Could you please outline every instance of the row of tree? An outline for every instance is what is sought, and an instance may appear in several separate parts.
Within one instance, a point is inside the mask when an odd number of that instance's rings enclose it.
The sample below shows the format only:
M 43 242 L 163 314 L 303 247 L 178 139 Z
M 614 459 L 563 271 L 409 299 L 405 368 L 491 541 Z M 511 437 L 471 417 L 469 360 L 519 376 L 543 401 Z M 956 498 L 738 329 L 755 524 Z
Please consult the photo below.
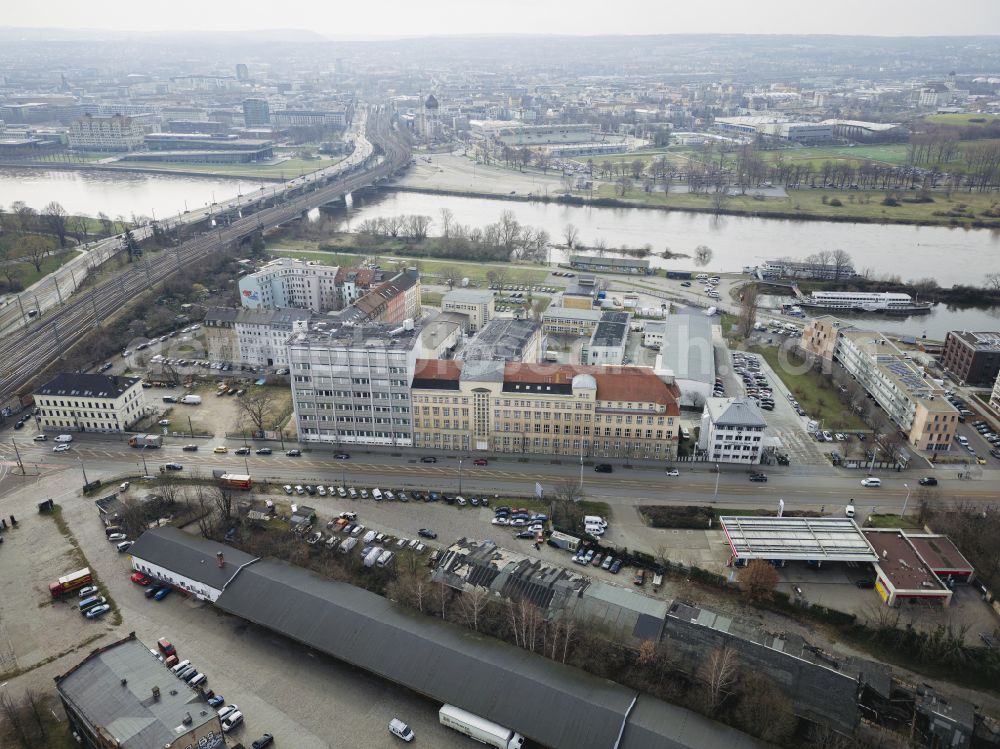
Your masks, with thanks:
M 541 261 L 545 259 L 550 239 L 548 231 L 521 224 L 512 211 L 504 211 L 497 222 L 482 228 L 469 226 L 456 222 L 450 209 L 442 208 L 440 212 L 440 234 L 435 238 L 434 247 L 421 248 L 443 257 L 464 257 L 477 260 L 500 259 L 510 260 Z M 371 240 L 390 238 L 401 239 L 414 244 L 421 244 L 427 239 L 433 220 L 429 215 L 399 215 L 366 219 L 355 228 L 358 234 Z

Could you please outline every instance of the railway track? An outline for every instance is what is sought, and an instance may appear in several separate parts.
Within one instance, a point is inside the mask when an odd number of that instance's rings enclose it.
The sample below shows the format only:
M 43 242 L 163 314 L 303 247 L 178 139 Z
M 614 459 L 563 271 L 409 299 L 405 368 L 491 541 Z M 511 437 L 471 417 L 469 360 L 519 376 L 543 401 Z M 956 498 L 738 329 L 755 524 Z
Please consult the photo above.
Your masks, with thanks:
M 364 161 L 349 168 L 347 174 L 327 178 L 310 190 L 299 186 L 285 190 L 294 197 L 279 205 L 260 209 L 231 223 L 191 239 L 176 247 L 137 263 L 132 267 L 84 292 L 76 294 L 64 305 L 28 329 L 5 338 L 2 342 L 3 355 L 0 366 L 0 403 L 17 394 L 35 376 L 104 320 L 113 315 L 133 297 L 163 281 L 178 269 L 259 231 L 288 221 L 311 209 L 338 199 L 351 192 L 389 177 L 409 161 L 409 147 L 393 133 L 388 112 L 382 107 L 374 107 L 368 114 L 365 137 L 373 147 Z

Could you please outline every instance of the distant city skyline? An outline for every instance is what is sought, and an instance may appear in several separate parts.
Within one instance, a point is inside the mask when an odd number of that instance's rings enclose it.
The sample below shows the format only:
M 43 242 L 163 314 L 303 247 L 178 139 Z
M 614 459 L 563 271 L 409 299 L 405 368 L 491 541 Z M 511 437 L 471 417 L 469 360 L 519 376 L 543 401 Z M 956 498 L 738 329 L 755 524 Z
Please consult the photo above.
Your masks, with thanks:
M 645 0 L 617 7 L 597 0 L 500 0 L 488 3 L 477 0 L 384 0 L 376 6 L 355 3 L 319 5 L 303 0 L 290 0 L 278 6 L 261 0 L 246 0 L 238 4 L 207 4 L 190 0 L 176 0 L 166 17 L 161 6 L 143 6 L 121 0 L 98 0 L 85 4 L 61 0 L 44 4 L 14 3 L 5 8 L 1 25 L 11 27 L 151 32 L 206 31 L 232 32 L 290 28 L 311 30 L 336 39 L 513 33 L 582 35 L 702 33 L 749 34 L 821 34 L 894 36 L 987 35 L 1000 34 L 1000 5 L 994 0 L 956 0 L 944 8 L 935 0 L 841 0 L 837 3 L 816 4 L 777 0 L 717 0 L 709 6 Z

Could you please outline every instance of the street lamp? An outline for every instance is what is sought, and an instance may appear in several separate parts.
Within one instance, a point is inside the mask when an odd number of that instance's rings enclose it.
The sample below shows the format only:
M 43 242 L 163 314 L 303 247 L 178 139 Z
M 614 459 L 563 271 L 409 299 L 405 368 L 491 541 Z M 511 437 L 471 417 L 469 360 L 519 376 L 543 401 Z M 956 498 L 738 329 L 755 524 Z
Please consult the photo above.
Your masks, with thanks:
M 901 518 L 905 516 L 906 512 L 907 505 L 910 494 L 910 489 L 907 483 L 902 484 L 907 491 L 906 496 L 904 500 L 904 503 L 901 514 Z
M 719 486 L 719 482 L 721 473 L 719 464 L 716 462 L 716 478 L 714 495 L 713 500 L 717 499 Z
M 464 458 L 459 458 L 459 466 L 460 472 L 459 470 L 458 489 L 458 494 L 461 495 L 462 491 L 463 464 Z

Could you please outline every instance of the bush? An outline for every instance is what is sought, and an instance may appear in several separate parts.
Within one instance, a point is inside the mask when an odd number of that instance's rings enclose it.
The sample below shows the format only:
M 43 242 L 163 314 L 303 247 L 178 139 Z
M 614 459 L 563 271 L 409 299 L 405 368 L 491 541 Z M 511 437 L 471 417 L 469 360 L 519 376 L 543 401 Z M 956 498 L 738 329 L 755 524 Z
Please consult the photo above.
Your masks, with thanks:
M 705 529 L 710 527 L 713 517 L 713 512 L 710 508 L 698 506 L 653 506 L 642 506 L 640 510 L 648 524 L 655 528 L 672 528 Z
M 841 207 L 843 204 L 841 200 L 837 198 L 833 198 L 831 199 L 830 199 L 828 204 L 831 206 L 836 207 Z

